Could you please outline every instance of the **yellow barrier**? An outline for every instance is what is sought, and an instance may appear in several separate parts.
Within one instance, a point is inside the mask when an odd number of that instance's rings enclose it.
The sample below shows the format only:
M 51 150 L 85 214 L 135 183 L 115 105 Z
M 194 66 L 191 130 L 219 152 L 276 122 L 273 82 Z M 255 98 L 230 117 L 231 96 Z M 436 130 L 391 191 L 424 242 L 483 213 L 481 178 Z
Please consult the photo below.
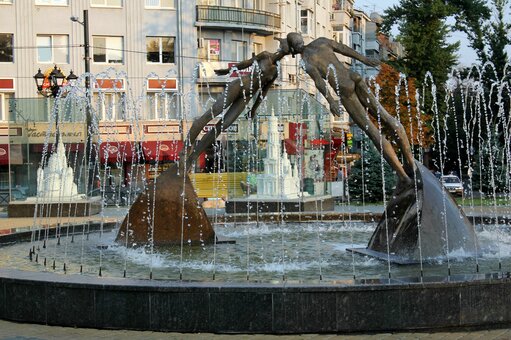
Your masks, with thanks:
M 190 177 L 196 191 L 198 197 L 202 198 L 239 197 L 244 195 L 241 187 L 240 182 L 245 182 L 247 179 L 247 172 L 238 172 L 236 173 L 201 173 L 191 174 Z

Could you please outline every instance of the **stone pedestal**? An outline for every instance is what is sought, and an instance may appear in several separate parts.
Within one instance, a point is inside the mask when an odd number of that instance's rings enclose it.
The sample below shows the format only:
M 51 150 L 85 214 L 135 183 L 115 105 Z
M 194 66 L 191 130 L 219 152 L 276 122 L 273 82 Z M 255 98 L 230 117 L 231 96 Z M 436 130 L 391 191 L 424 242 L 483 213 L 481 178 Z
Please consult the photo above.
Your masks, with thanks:
M 259 213 L 278 212 L 302 212 L 325 211 L 333 211 L 335 202 L 333 197 L 329 195 L 325 195 L 323 196 L 307 196 L 302 198 L 290 199 L 258 199 L 254 197 L 231 199 L 226 202 L 225 213 L 255 213 L 259 210 Z
M 74 217 L 89 216 L 99 214 L 102 208 L 101 201 L 101 197 L 92 197 L 85 199 L 81 199 L 57 202 L 53 201 L 47 201 L 31 197 L 24 201 L 11 201 L 8 206 L 8 217 L 12 218 L 23 217 L 34 217 L 34 213 L 37 208 L 37 217 Z
M 131 207 L 119 230 L 116 241 L 123 245 L 127 243 L 130 246 L 140 246 L 150 244 L 152 238 L 155 245 L 168 245 L 186 243 L 199 244 L 213 242 L 215 235 L 212 226 L 204 210 L 198 201 L 195 191 L 187 174 L 185 180 L 182 173 L 178 174 L 177 167 L 174 165 L 160 174 L 155 183 L 151 182 Z

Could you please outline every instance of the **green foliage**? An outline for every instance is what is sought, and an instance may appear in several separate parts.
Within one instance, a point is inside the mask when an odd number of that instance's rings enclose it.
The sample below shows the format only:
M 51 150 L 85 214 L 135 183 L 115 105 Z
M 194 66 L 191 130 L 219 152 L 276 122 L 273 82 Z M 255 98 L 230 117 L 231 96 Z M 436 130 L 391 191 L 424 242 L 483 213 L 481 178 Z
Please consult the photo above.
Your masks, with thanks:
M 446 40 L 450 31 L 450 27 L 445 22 L 454 10 L 444 0 L 401 0 L 399 4 L 386 10 L 382 30 L 387 33 L 397 23 L 399 31 L 398 39 L 406 50 L 405 58 L 396 61 L 403 71 L 409 76 L 416 78 L 422 88 L 426 73 L 430 72 L 433 76 L 438 89 L 446 81 L 449 71 L 456 63 L 457 58 L 455 54 L 459 47 L 459 43 L 449 44 Z
M 348 179 L 350 198 L 354 201 L 362 201 L 363 199 L 367 202 L 379 202 L 383 201 L 383 186 L 381 166 L 381 155 L 369 140 L 365 139 L 363 143 L 364 152 L 363 153 L 364 157 L 355 162 L 351 169 Z M 385 191 L 388 199 L 392 192 L 396 184 L 396 177 L 391 168 L 384 160 L 385 183 Z M 362 176 L 362 161 L 364 166 L 364 176 Z M 365 192 L 362 196 L 362 192 L 365 187 Z
M 457 29 L 466 33 L 471 47 L 475 50 L 482 65 L 489 61 L 493 63 L 497 72 L 497 76 L 500 80 L 503 75 L 503 70 L 508 58 L 506 51 L 506 47 L 511 45 L 511 37 L 508 33 L 511 28 L 511 23 L 505 21 L 505 10 L 509 5 L 509 0 L 492 0 L 490 6 L 494 14 L 490 16 L 490 9 L 484 3 L 473 6 L 480 9 L 484 7 L 487 11 L 484 15 L 474 16 L 465 20 L 465 24 L 460 23 L 456 25 Z

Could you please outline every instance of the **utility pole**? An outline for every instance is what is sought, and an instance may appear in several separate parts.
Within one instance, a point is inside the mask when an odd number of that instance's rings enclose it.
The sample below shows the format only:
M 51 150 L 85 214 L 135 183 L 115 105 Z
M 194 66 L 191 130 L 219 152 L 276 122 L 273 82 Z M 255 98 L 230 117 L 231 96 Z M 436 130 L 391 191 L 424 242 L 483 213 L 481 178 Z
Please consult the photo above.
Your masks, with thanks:
M 90 77 L 90 55 L 89 48 L 90 50 L 89 37 L 89 29 L 88 10 L 83 10 L 83 21 L 79 21 L 79 18 L 75 16 L 71 17 L 71 21 L 81 24 L 84 28 L 84 53 L 85 75 L 85 85 L 86 105 L 85 109 L 86 117 L 86 137 L 84 153 L 86 170 L 85 168 L 86 178 L 86 196 L 92 191 L 93 187 L 95 172 L 95 158 L 96 156 L 93 149 L 93 140 L 92 127 L 93 125 L 91 112 L 90 108 L 91 104 Z

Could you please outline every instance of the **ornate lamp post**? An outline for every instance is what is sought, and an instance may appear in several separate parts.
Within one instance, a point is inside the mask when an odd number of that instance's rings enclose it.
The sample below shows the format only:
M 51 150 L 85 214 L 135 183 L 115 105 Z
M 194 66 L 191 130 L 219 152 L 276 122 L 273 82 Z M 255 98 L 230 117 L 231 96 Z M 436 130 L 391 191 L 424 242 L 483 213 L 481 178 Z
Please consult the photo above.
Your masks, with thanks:
M 36 83 L 37 88 L 38 92 L 45 97 L 51 97 L 56 98 L 59 94 L 65 80 L 69 81 L 73 81 L 77 79 L 72 70 L 67 78 L 55 64 L 53 69 L 50 74 L 46 76 L 42 73 L 40 68 L 38 71 L 33 77 Z M 59 134 L 58 125 L 59 119 L 58 114 L 58 110 L 56 110 L 56 116 L 55 120 L 56 128 L 56 145 L 59 141 Z

